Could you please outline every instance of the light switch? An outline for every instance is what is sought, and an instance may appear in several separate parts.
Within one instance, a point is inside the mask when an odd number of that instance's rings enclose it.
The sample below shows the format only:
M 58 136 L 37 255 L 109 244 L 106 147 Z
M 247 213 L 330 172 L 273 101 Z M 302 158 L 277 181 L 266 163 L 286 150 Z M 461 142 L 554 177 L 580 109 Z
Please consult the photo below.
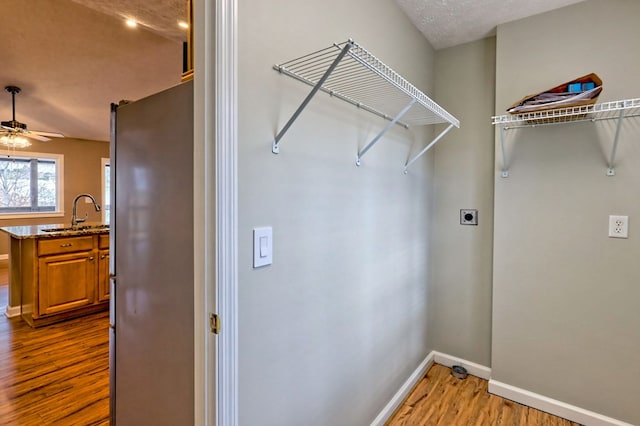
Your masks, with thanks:
M 272 264 L 272 227 L 261 227 L 259 228 L 254 228 L 253 232 L 254 236 L 254 256 L 253 267 L 256 268 Z
M 262 236 L 261 238 L 260 236 L 260 258 L 264 258 L 268 256 L 269 252 L 268 247 L 268 239 L 266 236 Z

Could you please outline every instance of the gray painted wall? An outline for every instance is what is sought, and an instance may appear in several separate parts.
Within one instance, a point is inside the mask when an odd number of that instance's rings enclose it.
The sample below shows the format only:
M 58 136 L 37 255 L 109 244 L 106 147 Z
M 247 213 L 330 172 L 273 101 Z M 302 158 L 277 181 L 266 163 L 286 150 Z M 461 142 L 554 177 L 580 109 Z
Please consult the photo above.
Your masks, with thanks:
M 430 224 L 432 220 L 432 156 L 426 156 L 405 175 L 401 172 L 409 154 L 423 146 L 432 132 L 429 128 L 408 131 L 396 127 L 364 157 L 361 168 L 354 165 L 357 151 L 384 127 L 385 121 L 321 93 L 315 98 L 281 141 L 280 155 L 271 154 L 271 141 L 311 88 L 274 71 L 271 65 L 353 38 L 428 94 L 433 90 L 434 52 L 393 0 L 325 1 L 311 5 L 297 0 L 239 1 L 239 337 L 239 401 L 241 425 L 369 425 L 429 352 L 427 307 L 428 301 Z M 252 270 L 252 227 L 273 226 L 274 247 L 273 266 Z
M 490 367 L 491 345 L 491 302 L 492 268 L 494 132 L 489 118 L 494 112 L 495 84 L 495 37 L 442 50 L 436 52 L 436 96 L 441 105 L 461 120 L 461 128 L 450 133 L 436 146 L 434 157 L 434 210 L 432 283 L 429 300 L 429 324 L 433 345 L 436 350 Z M 478 226 L 460 226 L 460 209 L 478 209 L 479 217 Z
M 606 177 L 606 158 L 611 148 L 615 122 L 580 123 L 520 130 L 509 132 L 507 148 L 511 175 L 506 180 L 500 177 L 501 155 L 496 149 L 492 377 L 496 380 L 634 424 L 640 424 L 638 381 L 640 368 L 637 358 L 640 351 L 640 312 L 638 308 L 640 267 L 640 199 L 637 194 L 640 183 L 640 120 L 636 118 L 624 121 L 619 144 L 616 177 Z M 496 114 L 503 114 L 506 107 L 527 93 L 534 93 L 587 73 L 596 72 L 604 82 L 600 102 L 640 97 L 640 51 L 637 46 L 640 35 L 640 2 L 633 0 L 601 0 L 587 2 L 497 27 Z M 607 238 L 608 218 L 611 213 L 630 217 L 630 236 L 625 240 Z

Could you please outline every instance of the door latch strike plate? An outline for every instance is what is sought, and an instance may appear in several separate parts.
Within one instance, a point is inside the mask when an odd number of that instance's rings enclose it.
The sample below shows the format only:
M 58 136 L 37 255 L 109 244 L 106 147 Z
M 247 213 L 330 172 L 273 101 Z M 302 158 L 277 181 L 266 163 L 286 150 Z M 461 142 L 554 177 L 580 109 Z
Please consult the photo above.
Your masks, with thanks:
M 215 334 L 219 334 L 220 330 L 220 320 L 218 315 L 213 313 L 210 313 L 210 318 L 209 316 L 210 322 L 210 331 Z

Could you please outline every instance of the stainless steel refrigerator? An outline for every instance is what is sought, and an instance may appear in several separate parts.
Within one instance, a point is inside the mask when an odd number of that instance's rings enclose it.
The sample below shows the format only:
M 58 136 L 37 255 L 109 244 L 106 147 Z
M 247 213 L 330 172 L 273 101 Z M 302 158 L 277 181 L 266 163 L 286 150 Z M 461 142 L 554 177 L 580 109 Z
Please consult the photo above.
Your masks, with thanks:
M 135 102 L 112 105 L 111 130 L 111 206 L 110 247 L 111 297 L 110 334 L 111 423 L 119 426 L 136 425 L 192 425 L 194 420 L 194 393 L 193 186 L 193 83 L 187 82 Z

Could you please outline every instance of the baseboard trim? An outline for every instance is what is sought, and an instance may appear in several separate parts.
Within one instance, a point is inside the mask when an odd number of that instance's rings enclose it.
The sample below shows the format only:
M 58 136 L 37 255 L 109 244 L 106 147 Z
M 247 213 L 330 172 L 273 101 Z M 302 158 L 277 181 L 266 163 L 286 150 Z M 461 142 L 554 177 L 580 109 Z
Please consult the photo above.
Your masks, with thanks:
M 587 410 L 538 394 L 522 389 L 491 379 L 488 384 L 488 391 L 493 394 L 566 419 L 588 426 L 634 426 L 630 424 Z
M 455 365 L 459 365 L 465 368 L 469 374 L 487 380 L 489 380 L 491 376 L 491 368 L 460 358 L 439 352 L 433 351 L 435 363 L 448 367 L 451 367 Z
M 6 305 L 5 315 L 7 318 L 11 318 L 19 316 L 21 313 L 21 306 L 12 306 Z
M 373 421 L 370 426 L 383 426 L 393 415 L 397 409 L 404 401 L 416 385 L 424 376 L 434 363 L 434 359 L 435 351 L 431 351 L 427 356 L 405 382 L 389 402 Z

